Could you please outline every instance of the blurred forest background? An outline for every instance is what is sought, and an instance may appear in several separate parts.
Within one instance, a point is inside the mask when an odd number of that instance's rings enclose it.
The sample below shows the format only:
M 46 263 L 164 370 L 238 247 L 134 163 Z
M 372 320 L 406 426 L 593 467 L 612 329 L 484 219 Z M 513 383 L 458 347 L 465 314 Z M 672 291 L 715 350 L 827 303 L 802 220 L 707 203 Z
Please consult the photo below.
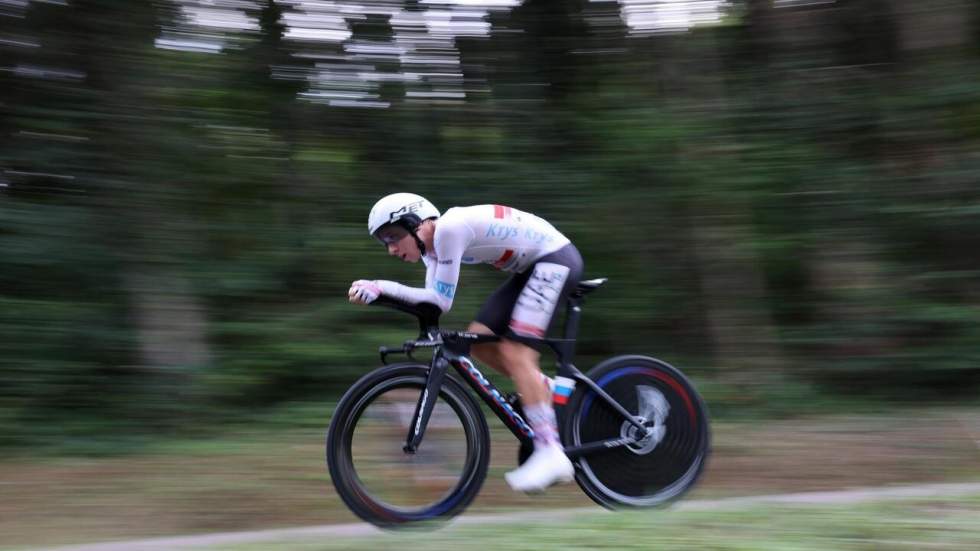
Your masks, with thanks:
M 968 401 L 977 397 L 980 368 L 980 3 L 969 0 L 620 0 L 258 1 L 0 0 L 0 446 L 31 446 L 74 438 L 197 428 L 292 400 L 331 400 L 378 362 L 376 348 L 414 336 L 413 321 L 396 312 L 347 304 L 346 290 L 354 278 L 383 278 L 422 282 L 422 269 L 389 258 L 365 230 L 368 207 L 386 192 L 411 191 L 425 195 L 440 207 L 495 202 L 534 212 L 550 220 L 579 245 L 591 276 L 611 279 L 585 306 L 579 368 L 614 353 L 648 353 L 679 365 L 697 381 L 716 416 L 747 409 L 780 416 L 833 400 Z M 478 266 L 464 271 L 456 307 L 442 320 L 445 327 L 463 326 L 503 275 Z

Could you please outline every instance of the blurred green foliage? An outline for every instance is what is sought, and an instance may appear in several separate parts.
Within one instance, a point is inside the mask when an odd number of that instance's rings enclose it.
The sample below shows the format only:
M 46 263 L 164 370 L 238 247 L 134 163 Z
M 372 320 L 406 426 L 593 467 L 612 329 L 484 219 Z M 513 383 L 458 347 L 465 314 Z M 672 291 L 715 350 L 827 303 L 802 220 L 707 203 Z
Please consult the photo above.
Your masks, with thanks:
M 29 443 L 39 434 L 158 430 L 192 424 L 310 393 L 337 394 L 376 362 L 376 345 L 397 343 L 412 335 L 411 319 L 345 302 L 349 281 L 367 276 L 421 282 L 419 267 L 396 265 L 365 233 L 366 210 L 383 193 L 412 190 L 441 206 L 496 202 L 535 212 L 557 224 L 584 252 L 588 274 L 612 279 L 586 306 L 579 367 L 612 353 L 648 353 L 672 361 L 708 384 L 722 407 L 764 403 L 781 389 L 808 386 L 871 397 L 974 397 L 980 374 L 980 187 L 980 79 L 976 6 L 954 0 L 926 13 L 894 0 L 855 0 L 780 9 L 767 2 L 739 1 L 721 23 L 684 32 L 631 38 L 621 21 L 597 29 L 589 2 L 531 0 L 490 22 L 513 32 L 457 41 L 465 73 L 489 88 L 458 103 L 406 102 L 392 83 L 388 109 L 330 107 L 297 99 L 307 83 L 271 78 L 275 67 L 300 63 L 283 37 L 281 3 L 257 2 L 260 29 L 218 55 L 157 49 L 153 43 L 174 13 L 167 3 L 91 0 L 61 5 L 31 2 L 21 17 L 1 15 L 8 36 L 31 37 L 38 47 L 0 46 L 0 357 L 0 445 Z M 473 267 L 463 274 L 460 297 L 443 325 L 463 326 L 502 276 Z M 946 16 L 970 23 L 955 40 L 921 31 L 943 25 Z M 62 67 L 62 77 L 19 68 Z

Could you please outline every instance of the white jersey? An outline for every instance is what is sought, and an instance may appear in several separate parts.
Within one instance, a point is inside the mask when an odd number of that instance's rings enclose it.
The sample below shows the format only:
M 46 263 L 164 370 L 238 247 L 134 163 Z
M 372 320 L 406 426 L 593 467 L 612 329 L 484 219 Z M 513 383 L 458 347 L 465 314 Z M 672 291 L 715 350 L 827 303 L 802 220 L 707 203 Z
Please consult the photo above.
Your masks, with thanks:
M 532 214 L 505 206 L 489 205 L 450 208 L 437 222 L 434 238 L 434 249 L 422 259 L 427 268 L 425 288 L 408 287 L 391 281 L 379 280 L 378 283 L 384 294 L 410 303 L 429 302 L 436 304 L 445 312 L 449 310 L 456 292 L 461 264 L 489 264 L 502 271 L 521 273 L 543 256 L 554 252 L 570 243 L 569 239 L 545 220 Z

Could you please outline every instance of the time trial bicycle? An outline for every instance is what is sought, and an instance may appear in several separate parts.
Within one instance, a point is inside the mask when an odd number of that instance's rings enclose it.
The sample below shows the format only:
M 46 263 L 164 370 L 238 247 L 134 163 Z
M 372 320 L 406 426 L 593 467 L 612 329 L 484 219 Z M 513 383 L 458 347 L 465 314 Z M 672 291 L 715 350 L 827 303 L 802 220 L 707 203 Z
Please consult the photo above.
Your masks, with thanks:
M 486 477 L 490 456 L 490 434 L 484 414 L 465 384 L 481 398 L 520 442 L 519 463 L 533 452 L 533 430 L 525 420 L 517 396 L 503 394 L 481 372 L 469 357 L 470 345 L 500 340 L 498 336 L 438 329 L 439 308 L 431 304 L 407 304 L 382 296 L 373 303 L 411 314 L 418 319 L 420 335 L 398 347 L 380 347 L 382 367 L 363 376 L 343 396 L 335 410 L 326 438 L 326 459 L 333 484 L 345 504 L 361 519 L 383 528 L 396 528 L 423 521 L 448 519 L 462 512 L 477 495 Z M 584 297 L 608 281 L 604 278 L 581 281 L 567 302 L 563 339 L 508 337 L 536 347 L 551 347 L 559 361 L 552 392 L 562 445 L 575 466 L 575 481 L 588 496 L 606 508 L 659 506 L 679 497 L 692 487 L 704 469 L 710 446 L 709 423 L 705 404 L 689 380 L 675 367 L 651 357 L 632 355 L 616 356 L 601 362 L 585 374 L 571 364 Z M 411 354 L 418 349 L 432 349 L 431 361 L 419 362 Z M 411 361 L 388 364 L 389 354 L 405 354 Z

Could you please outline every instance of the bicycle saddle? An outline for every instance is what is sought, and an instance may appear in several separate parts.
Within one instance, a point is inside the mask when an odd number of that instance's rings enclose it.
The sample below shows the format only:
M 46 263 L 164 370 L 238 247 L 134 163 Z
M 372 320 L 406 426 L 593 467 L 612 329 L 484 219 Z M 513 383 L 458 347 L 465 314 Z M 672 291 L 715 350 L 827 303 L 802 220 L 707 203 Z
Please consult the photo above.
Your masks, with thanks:
M 608 281 L 608 278 L 594 278 L 596 279 L 584 280 L 579 282 L 572 296 L 581 297 L 597 289 Z

